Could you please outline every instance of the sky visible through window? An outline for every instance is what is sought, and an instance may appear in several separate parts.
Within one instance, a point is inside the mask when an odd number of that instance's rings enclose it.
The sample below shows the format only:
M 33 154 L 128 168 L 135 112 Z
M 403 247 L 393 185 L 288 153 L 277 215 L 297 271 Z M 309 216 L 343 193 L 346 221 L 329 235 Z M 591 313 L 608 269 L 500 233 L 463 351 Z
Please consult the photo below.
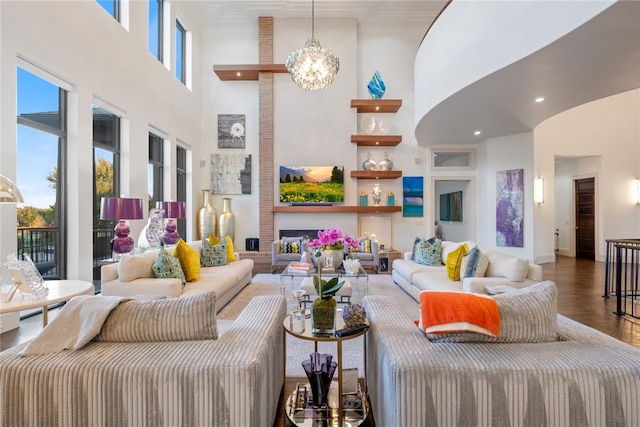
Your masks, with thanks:
M 58 142 L 58 137 L 53 135 L 20 125 L 17 130 L 17 136 L 20 143 L 17 158 L 17 184 L 21 191 L 25 200 L 25 206 L 32 206 L 40 208 L 47 208 L 56 202 L 55 190 L 49 186 L 46 177 L 53 171 L 57 164 Z M 58 87 L 18 67 L 17 73 L 18 89 L 18 115 L 23 114 L 42 112 L 58 112 Z

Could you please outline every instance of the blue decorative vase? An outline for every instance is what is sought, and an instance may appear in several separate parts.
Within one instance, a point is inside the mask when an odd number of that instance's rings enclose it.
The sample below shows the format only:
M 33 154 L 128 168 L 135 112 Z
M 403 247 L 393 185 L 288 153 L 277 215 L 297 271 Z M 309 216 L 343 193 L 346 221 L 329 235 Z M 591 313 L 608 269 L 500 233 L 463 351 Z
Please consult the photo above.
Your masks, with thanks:
M 381 99 L 385 92 L 386 88 L 384 82 L 381 77 L 378 71 L 375 72 L 369 83 L 367 87 L 370 94 L 373 99 Z

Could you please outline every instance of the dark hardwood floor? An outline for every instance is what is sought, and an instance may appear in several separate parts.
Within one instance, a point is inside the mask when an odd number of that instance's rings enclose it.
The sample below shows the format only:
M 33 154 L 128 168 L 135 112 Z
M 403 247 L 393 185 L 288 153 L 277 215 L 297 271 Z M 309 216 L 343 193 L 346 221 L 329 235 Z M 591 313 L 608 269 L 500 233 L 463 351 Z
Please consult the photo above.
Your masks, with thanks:
M 553 280 L 558 286 L 558 312 L 563 315 L 594 328 L 634 346 L 640 348 L 640 320 L 618 316 L 614 312 L 616 303 L 614 298 L 607 299 L 603 298 L 604 288 L 605 264 L 586 260 L 559 256 L 555 263 L 543 264 L 543 276 L 545 280 Z M 15 330 L 0 334 L 0 350 L 6 349 L 32 338 L 42 329 L 42 318 L 40 314 L 21 321 L 21 327 Z M 275 421 L 274 426 L 290 426 L 281 409 Z M 270 273 L 270 265 L 257 265 L 253 273 Z M 287 380 L 287 390 L 292 389 L 300 379 L 294 378 Z M 50 310 L 49 321 L 53 320 L 58 310 Z M 373 420 L 369 425 L 374 425 Z

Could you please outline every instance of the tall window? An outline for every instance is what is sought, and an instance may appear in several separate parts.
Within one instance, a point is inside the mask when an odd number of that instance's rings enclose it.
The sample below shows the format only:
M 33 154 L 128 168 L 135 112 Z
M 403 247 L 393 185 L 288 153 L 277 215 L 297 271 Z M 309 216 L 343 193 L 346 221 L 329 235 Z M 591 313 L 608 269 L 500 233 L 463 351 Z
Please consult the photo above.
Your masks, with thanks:
M 175 50 L 176 48 L 175 57 L 176 62 L 175 66 L 176 78 L 186 85 L 186 31 L 180 22 L 176 19 L 176 29 L 175 33 L 176 41 Z
M 113 236 L 113 229 L 115 225 L 115 221 L 100 220 L 100 206 L 102 197 L 113 197 L 119 194 L 120 131 L 120 117 L 94 104 L 93 109 L 93 195 L 93 278 L 98 292 L 100 284 L 100 261 L 112 257 L 112 251 L 110 242 Z
M 120 0 L 96 0 L 98 4 L 99 4 L 112 16 L 118 21 L 120 21 Z
M 161 62 L 163 62 L 163 14 L 164 0 L 149 0 L 149 51 Z
M 186 203 L 187 191 L 187 150 L 179 146 L 178 145 L 176 154 L 177 166 L 177 201 L 181 201 Z M 186 219 L 177 219 L 178 228 L 178 232 L 182 237 L 186 236 Z
M 154 208 L 156 201 L 164 201 L 163 192 L 163 139 L 159 136 L 149 132 L 149 154 L 148 175 L 149 209 Z
M 66 90 L 22 68 L 17 67 L 17 183 L 21 190 L 25 201 L 24 205 L 17 208 L 18 231 L 17 254 L 27 253 L 33 260 L 42 275 L 49 279 L 63 279 L 66 275 L 66 229 L 65 206 L 66 183 L 64 179 L 66 166 Z

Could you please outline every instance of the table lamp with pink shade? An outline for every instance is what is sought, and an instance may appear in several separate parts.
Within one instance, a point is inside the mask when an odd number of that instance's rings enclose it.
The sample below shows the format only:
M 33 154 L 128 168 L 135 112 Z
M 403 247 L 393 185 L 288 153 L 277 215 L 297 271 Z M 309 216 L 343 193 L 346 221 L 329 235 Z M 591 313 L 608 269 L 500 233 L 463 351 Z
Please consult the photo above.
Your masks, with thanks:
M 162 240 L 165 245 L 175 245 L 181 236 L 177 232 L 177 226 L 174 219 L 186 218 L 186 209 L 185 202 L 177 201 L 164 201 L 162 202 L 156 202 L 156 208 L 164 210 L 164 216 L 167 220 L 165 228 L 165 233 Z
M 100 219 L 107 220 L 117 220 L 118 222 L 114 228 L 115 236 L 113 240 L 113 245 L 114 259 L 119 259 L 119 257 L 132 251 L 134 247 L 134 239 L 129 236 L 130 230 L 129 226 L 126 221 L 132 219 L 144 219 L 142 199 L 137 198 L 111 197 L 102 197 L 101 202 Z

